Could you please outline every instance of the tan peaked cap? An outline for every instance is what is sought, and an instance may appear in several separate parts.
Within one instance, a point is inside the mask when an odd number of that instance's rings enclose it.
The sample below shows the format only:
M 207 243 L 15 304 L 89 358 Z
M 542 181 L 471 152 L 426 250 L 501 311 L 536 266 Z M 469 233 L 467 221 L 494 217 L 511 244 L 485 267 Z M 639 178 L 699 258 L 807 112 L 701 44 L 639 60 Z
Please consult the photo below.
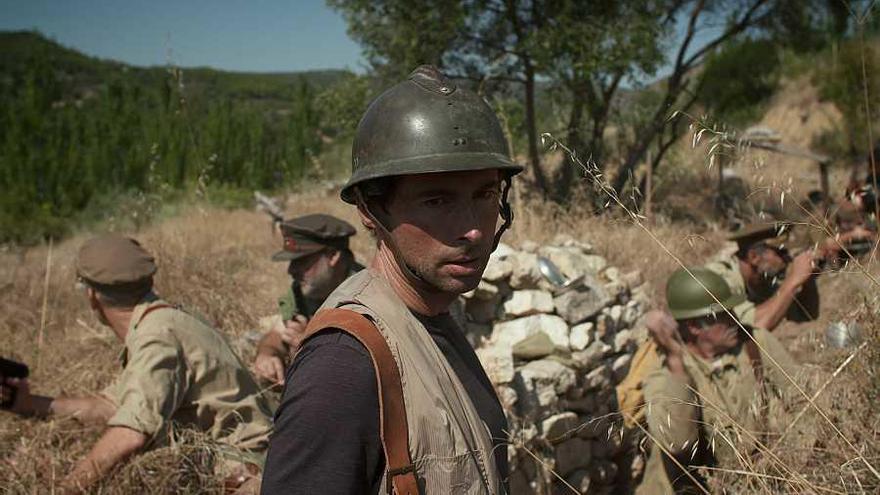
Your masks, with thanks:
M 728 240 L 736 242 L 742 248 L 761 242 L 774 248 L 783 248 L 787 239 L 790 228 L 785 222 L 774 221 L 766 223 L 756 223 L 748 225 L 737 231 L 733 232 L 728 236 Z
M 79 251 L 76 262 L 76 271 L 78 276 L 92 283 L 111 286 L 129 284 L 146 280 L 153 276 L 157 270 L 154 258 L 134 239 L 116 234 L 107 234 L 90 239 L 83 244 Z

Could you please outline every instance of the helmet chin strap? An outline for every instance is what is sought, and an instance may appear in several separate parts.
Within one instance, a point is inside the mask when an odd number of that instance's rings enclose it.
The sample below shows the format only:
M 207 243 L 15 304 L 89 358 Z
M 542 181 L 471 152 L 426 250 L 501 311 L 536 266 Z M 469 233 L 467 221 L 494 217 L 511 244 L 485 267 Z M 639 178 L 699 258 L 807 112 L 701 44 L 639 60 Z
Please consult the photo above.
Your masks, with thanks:
M 390 232 L 378 218 L 372 213 L 363 197 L 362 193 L 359 187 L 354 187 L 354 193 L 356 202 L 358 206 L 374 224 L 382 237 L 384 241 L 389 248 L 396 263 L 403 274 L 414 288 L 433 292 L 438 290 L 430 284 L 422 277 L 415 272 L 405 261 L 398 247 L 391 236 Z
M 503 181 L 504 184 L 502 189 L 500 209 L 499 212 L 503 221 L 499 229 L 496 233 L 493 240 L 492 253 L 496 250 L 505 231 L 508 230 L 512 223 L 514 218 L 514 214 L 511 206 L 508 200 L 508 196 L 512 185 L 512 180 L 510 175 L 507 175 Z

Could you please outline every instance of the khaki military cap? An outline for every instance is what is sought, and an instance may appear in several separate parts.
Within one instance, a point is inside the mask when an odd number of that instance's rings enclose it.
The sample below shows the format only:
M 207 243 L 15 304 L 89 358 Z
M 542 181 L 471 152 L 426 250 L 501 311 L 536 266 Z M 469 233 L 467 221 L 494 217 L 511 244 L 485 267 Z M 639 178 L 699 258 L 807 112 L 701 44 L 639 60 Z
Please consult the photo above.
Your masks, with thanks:
M 95 284 L 108 286 L 125 285 L 144 281 L 152 277 L 158 269 L 153 257 L 134 239 L 115 234 L 109 234 L 93 238 L 83 244 L 78 254 L 76 262 L 76 269 L 77 275 L 86 281 Z
M 759 223 L 748 225 L 739 230 L 732 233 L 728 236 L 728 240 L 736 242 L 740 248 L 745 248 L 754 244 L 761 243 L 777 249 L 784 249 L 790 228 L 789 224 L 783 222 L 773 221 L 764 223 Z
M 283 238 L 282 250 L 272 256 L 273 261 L 291 261 L 320 251 L 329 247 L 341 250 L 348 249 L 349 238 L 356 233 L 354 227 L 345 221 L 326 214 L 311 214 L 282 222 L 281 227 Z

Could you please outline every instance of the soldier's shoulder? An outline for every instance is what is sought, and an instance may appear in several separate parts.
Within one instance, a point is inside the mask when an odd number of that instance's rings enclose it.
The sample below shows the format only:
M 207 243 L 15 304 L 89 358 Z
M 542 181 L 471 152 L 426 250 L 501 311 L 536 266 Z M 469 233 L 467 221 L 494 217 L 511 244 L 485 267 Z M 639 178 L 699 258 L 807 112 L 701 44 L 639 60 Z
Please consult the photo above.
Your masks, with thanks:
M 711 257 L 703 266 L 717 273 L 722 272 L 729 272 L 734 270 L 738 270 L 738 260 L 736 257 L 736 252 L 729 249 L 723 249 Z
M 197 333 L 211 329 L 212 325 L 202 316 L 193 310 L 176 305 L 161 300 L 154 303 L 155 308 L 143 317 L 137 325 L 133 333 L 136 338 L 143 338 L 178 339 L 178 333 Z

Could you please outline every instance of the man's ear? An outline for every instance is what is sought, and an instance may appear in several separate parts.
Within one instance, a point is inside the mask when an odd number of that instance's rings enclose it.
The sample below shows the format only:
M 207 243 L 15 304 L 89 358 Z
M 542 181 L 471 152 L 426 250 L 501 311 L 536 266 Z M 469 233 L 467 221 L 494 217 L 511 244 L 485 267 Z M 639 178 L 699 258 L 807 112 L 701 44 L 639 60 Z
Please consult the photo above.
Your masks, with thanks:
M 87 286 L 86 290 L 86 294 L 91 308 L 97 310 L 101 308 L 101 307 L 97 292 L 92 288 Z
M 342 257 L 342 251 L 338 250 L 334 250 L 332 254 L 328 256 L 328 262 L 331 267 L 336 267 L 341 263 Z
M 371 231 L 375 231 L 376 227 L 375 223 L 369 214 L 365 210 L 364 212 L 365 204 L 362 202 L 357 202 L 357 210 L 362 224 L 366 228 Z
M 754 266 L 760 263 L 761 259 L 761 255 L 757 249 L 749 249 L 746 254 L 746 262 L 751 265 Z
M 696 336 L 703 330 L 699 323 L 695 320 L 688 320 L 680 324 L 679 332 L 683 340 L 688 341 L 696 338 Z

